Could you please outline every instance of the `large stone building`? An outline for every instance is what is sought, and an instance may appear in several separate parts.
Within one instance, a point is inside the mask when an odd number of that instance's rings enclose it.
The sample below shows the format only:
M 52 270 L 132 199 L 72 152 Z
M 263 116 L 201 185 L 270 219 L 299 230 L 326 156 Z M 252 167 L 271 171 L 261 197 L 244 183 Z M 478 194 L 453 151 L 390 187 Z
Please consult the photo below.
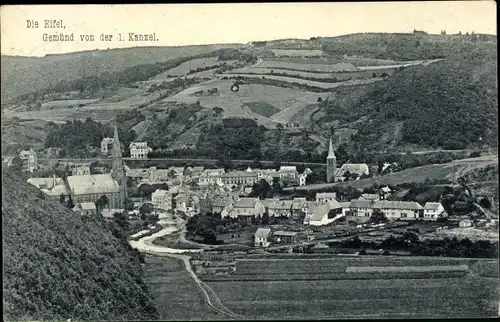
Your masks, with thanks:
M 336 158 L 331 138 L 330 140 L 329 145 L 329 150 L 326 161 L 327 165 L 327 183 L 331 183 L 335 182 L 336 162 Z
M 122 153 L 116 125 L 115 125 L 112 151 L 113 164 L 111 174 L 102 174 L 88 175 L 70 176 L 66 179 L 69 192 L 72 198 L 75 203 L 88 202 L 95 202 L 105 195 L 108 200 L 108 204 L 104 206 L 107 208 L 120 209 L 124 208 L 125 200 L 127 197 L 127 181 L 125 169 L 123 164 Z

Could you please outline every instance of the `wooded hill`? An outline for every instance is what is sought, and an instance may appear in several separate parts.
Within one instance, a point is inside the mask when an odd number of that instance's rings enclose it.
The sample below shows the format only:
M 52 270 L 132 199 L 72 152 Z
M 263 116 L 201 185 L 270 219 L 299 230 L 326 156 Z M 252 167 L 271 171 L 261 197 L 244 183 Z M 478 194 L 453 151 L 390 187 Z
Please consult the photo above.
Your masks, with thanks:
M 113 236 L 102 221 L 78 216 L 57 201 L 52 201 L 36 188 L 25 181 L 21 174 L 8 169 L 2 169 L 2 208 L 4 276 L 4 311 L 3 316 L 5 320 L 106 320 L 141 320 L 158 318 L 156 306 L 143 279 L 139 259 L 130 252 L 120 240 Z

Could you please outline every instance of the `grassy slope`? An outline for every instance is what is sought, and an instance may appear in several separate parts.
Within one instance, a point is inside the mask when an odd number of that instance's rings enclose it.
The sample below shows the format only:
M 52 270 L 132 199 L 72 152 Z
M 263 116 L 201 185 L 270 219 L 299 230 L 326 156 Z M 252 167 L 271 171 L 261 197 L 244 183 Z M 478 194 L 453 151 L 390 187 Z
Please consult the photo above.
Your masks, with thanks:
M 121 71 L 136 65 L 167 61 L 177 58 L 211 52 L 221 48 L 236 47 L 241 46 L 234 44 L 226 45 L 208 45 L 173 47 L 140 47 L 99 51 L 89 51 L 40 57 L 1 56 L 1 79 L 2 103 L 19 95 L 31 92 L 35 89 L 42 89 L 63 80 L 70 81 L 81 77 L 100 74 L 106 72 L 114 72 Z
M 56 202 L 50 201 L 37 189 L 29 184 L 18 174 L 11 171 L 2 169 L 2 212 L 4 264 L 4 320 L 58 320 L 69 319 L 114 320 L 153 319 L 157 318 L 157 309 L 142 278 L 142 271 L 138 260 L 130 255 L 124 247 L 105 227 L 101 222 L 87 222 Z

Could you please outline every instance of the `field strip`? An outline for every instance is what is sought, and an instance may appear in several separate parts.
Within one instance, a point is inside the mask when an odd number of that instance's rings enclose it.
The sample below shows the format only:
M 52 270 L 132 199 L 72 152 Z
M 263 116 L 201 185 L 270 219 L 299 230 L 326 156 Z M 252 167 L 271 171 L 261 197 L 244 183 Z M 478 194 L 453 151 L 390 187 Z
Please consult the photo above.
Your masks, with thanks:
M 465 271 L 469 270 L 467 265 L 456 265 L 454 266 L 413 266 L 391 267 L 387 267 L 365 266 L 348 266 L 346 269 L 346 273 L 371 273 L 394 272 L 399 272 L 403 273 L 410 272 L 430 272 L 428 273 L 437 272 L 442 272 Z

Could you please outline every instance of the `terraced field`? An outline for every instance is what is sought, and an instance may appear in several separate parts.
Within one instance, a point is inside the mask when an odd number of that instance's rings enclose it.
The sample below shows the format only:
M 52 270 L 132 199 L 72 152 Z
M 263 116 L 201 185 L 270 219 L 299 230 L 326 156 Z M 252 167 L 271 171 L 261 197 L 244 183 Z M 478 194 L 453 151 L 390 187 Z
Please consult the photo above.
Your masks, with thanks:
M 325 73 L 338 72 L 355 71 L 360 70 L 352 64 L 348 63 L 326 64 L 309 64 L 291 63 L 282 61 L 264 60 L 257 66 L 263 68 L 269 68 L 286 69 L 304 71 L 318 72 Z
M 160 80 L 168 78 L 174 76 L 183 76 L 188 74 L 191 70 L 219 64 L 223 63 L 217 61 L 218 57 L 207 57 L 203 58 L 193 59 L 183 63 L 176 67 L 175 67 L 153 77 L 152 80 Z
M 311 50 L 304 50 L 296 49 L 298 50 L 290 49 L 273 49 L 271 50 L 277 57 L 282 56 L 301 57 L 316 56 L 320 56 L 324 55 L 324 51 L 315 49 Z
M 439 318 L 492 317 L 497 314 L 499 297 L 498 290 L 498 279 L 478 276 L 484 268 L 477 268 L 474 260 L 427 258 L 353 257 L 349 258 L 336 257 L 328 259 L 280 259 L 242 260 L 237 263 L 236 274 L 254 278 L 241 281 L 221 280 L 206 280 L 228 308 L 251 319 L 299 319 L 380 318 Z M 436 265 L 441 267 L 460 264 L 467 265 L 473 272 L 464 277 L 457 275 L 412 278 L 409 271 L 406 276 L 382 276 L 382 278 L 301 280 L 294 277 L 310 274 L 323 275 L 343 271 L 348 267 L 372 267 L 379 266 L 388 269 L 393 266 L 403 269 L 408 265 L 417 266 L 422 270 L 428 270 L 429 265 Z M 488 266 L 498 266 L 498 262 L 490 261 Z
M 341 82 L 329 83 L 309 80 L 298 78 L 282 76 L 268 75 L 241 74 L 231 74 L 230 76 L 234 77 L 238 77 L 259 78 L 265 77 L 266 79 L 275 80 L 291 84 L 296 83 L 319 88 L 327 90 L 340 86 L 348 86 L 364 84 L 372 83 L 378 81 L 382 80 L 384 79 L 379 77 L 375 78 L 356 80 L 352 80 Z

